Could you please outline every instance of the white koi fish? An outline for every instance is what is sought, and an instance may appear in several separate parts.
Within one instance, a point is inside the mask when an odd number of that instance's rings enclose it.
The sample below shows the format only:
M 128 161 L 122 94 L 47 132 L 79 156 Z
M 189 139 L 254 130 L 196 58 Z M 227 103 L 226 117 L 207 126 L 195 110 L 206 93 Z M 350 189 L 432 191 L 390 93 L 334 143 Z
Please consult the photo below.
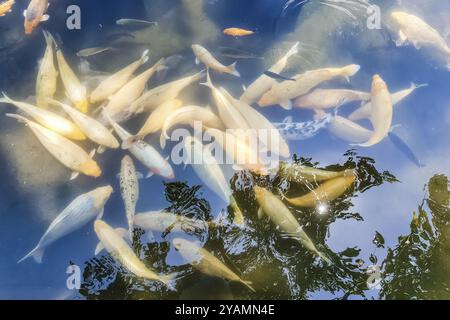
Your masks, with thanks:
M 146 136 L 159 131 L 163 128 L 165 122 L 171 115 L 182 107 L 182 100 L 171 100 L 164 103 L 155 110 L 147 119 L 145 123 L 142 127 L 137 134 L 130 139 L 124 141 L 122 145 L 125 149 L 129 148 L 135 141 L 144 139 Z
M 39 241 L 36 247 L 24 257 L 17 262 L 19 263 L 32 256 L 37 263 L 41 263 L 43 254 L 47 247 L 56 241 L 88 224 L 92 220 L 97 217 L 98 219 L 102 218 L 104 207 L 113 192 L 112 186 L 104 186 L 79 196 L 75 199 L 55 218 Z
M 433 49 L 445 57 L 448 69 L 450 70 L 450 48 L 443 36 L 441 36 L 439 32 L 422 19 L 414 15 L 399 11 L 395 11 L 389 14 L 398 30 L 398 39 L 396 42 L 397 46 L 402 46 L 409 42 L 409 43 L 413 44 L 416 49 L 419 49 L 423 47 Z
M 160 138 L 160 146 L 164 149 L 166 144 L 166 140 L 170 138 L 168 134 L 169 130 L 176 125 L 181 125 L 185 124 L 193 127 L 195 122 L 199 122 L 203 126 L 222 129 L 223 125 L 222 121 L 211 111 L 209 107 L 191 106 L 185 106 L 171 114 L 165 121 L 161 130 L 162 132 Z
M 32 118 L 37 122 L 46 128 L 73 140 L 85 140 L 86 136 L 79 128 L 70 121 L 65 118 L 58 115 L 45 109 L 39 108 L 30 104 L 13 100 L 8 97 L 3 93 L 3 98 L 0 98 L 0 103 L 12 104 Z
M 101 146 L 113 149 L 117 149 L 119 147 L 119 143 L 112 133 L 103 124 L 72 107 L 66 104 L 59 102 L 55 100 L 49 99 L 49 102 L 56 105 L 60 107 L 71 117 L 74 122 L 90 140 L 100 145 Z
M 207 76 L 207 82 L 201 84 L 211 89 L 212 93 L 220 118 L 224 124 L 227 129 L 240 129 L 244 130 L 249 129 L 248 124 L 242 115 L 229 100 L 227 97 L 230 94 L 223 88 L 217 89 L 212 83 L 208 71 Z
M 192 45 L 192 49 L 196 57 L 196 64 L 199 64 L 201 62 L 209 68 L 221 73 L 227 73 L 235 76 L 240 77 L 239 73 L 236 69 L 236 62 L 228 66 L 226 66 L 221 63 L 206 49 L 198 44 Z
M 393 111 L 393 106 L 391 96 L 388 89 L 386 84 L 383 80 L 379 75 L 374 75 L 372 85 L 372 97 L 371 102 L 372 106 L 371 111 L 371 115 L 370 119 L 374 129 L 373 135 L 371 137 L 368 141 L 358 145 L 364 147 L 369 147 L 379 143 L 386 137 L 387 137 L 390 131 L 392 123 Z
M 39 64 L 39 69 L 36 84 L 36 102 L 37 106 L 44 108 L 48 108 L 48 102 L 45 100 L 48 98 L 54 98 L 57 88 L 58 72 L 55 65 L 54 60 L 54 40 L 51 34 L 47 31 L 43 31 L 46 43 L 46 49 L 43 57 Z
M 175 100 L 184 89 L 188 86 L 204 77 L 204 70 L 200 71 L 200 72 L 190 76 L 185 77 L 181 79 L 173 81 L 151 89 L 145 93 L 131 105 L 130 109 L 135 111 L 137 113 L 147 112 L 146 111 L 150 112 L 165 103 L 165 102 Z
M 168 179 L 172 179 L 175 177 L 174 172 L 171 166 L 166 159 L 164 159 L 160 153 L 153 147 L 142 140 L 139 140 L 134 143 L 128 148 L 129 152 L 144 165 L 150 170 L 149 174 L 147 175 L 147 179 L 155 174 L 163 177 Z M 132 138 L 131 134 L 113 120 L 105 110 L 103 110 L 103 113 L 115 131 L 122 141 Z
M 410 95 L 417 89 L 419 88 L 428 86 L 428 84 L 424 84 L 418 85 L 412 83 L 410 88 L 391 94 L 391 96 L 393 107 L 402 101 Z M 372 106 L 371 102 L 368 102 L 355 111 L 349 115 L 348 119 L 352 121 L 356 121 L 364 119 L 369 119 L 371 114 Z
M 136 206 L 139 196 L 139 184 L 137 172 L 132 159 L 127 155 L 121 160 L 120 179 L 120 185 L 121 195 L 124 202 L 125 206 L 126 215 L 128 223 L 128 233 L 130 244 L 133 240 L 133 232 L 134 218 Z
M 303 246 L 314 254 L 323 259 L 326 263 L 331 264 L 331 262 L 328 257 L 317 249 L 315 245 L 303 229 L 290 211 L 283 202 L 270 192 L 262 187 L 256 186 L 254 188 L 257 201 L 259 205 L 258 218 L 261 219 L 265 214 L 269 217 L 271 222 L 278 226 L 283 233 L 299 241 Z
M 340 116 L 334 116 L 328 126 L 329 132 L 338 138 L 353 144 L 362 143 L 366 142 L 373 136 L 374 132 L 352 121 Z
M 240 100 L 246 103 L 251 105 L 255 103 L 267 92 L 271 89 L 273 85 L 277 83 L 276 80 L 264 74 L 263 74 L 250 85 L 248 87 L 244 92 L 240 98 Z M 269 71 L 275 73 L 279 74 L 285 69 L 290 58 L 298 53 L 299 42 L 297 42 L 286 54 L 285 56 L 281 58 L 278 62 L 269 69 Z
M 187 262 L 200 272 L 210 276 L 223 278 L 227 280 L 241 283 L 253 292 L 255 292 L 254 288 L 251 286 L 251 282 L 242 280 L 239 276 L 230 269 L 221 261 L 212 254 L 203 248 L 199 247 L 196 243 L 180 238 L 173 239 L 173 244 L 176 249 Z
M 369 93 L 351 90 L 339 89 L 317 89 L 304 96 L 297 98 L 294 103 L 294 107 L 305 109 L 320 110 L 332 108 L 348 103 L 356 101 L 367 101 L 371 99 L 371 94 Z
M 237 111 L 239 111 L 247 123 L 249 128 L 258 131 L 258 137 L 264 144 L 267 147 L 268 151 L 286 158 L 290 157 L 290 151 L 289 146 L 278 130 L 269 120 L 255 109 L 243 101 L 236 99 L 225 90 L 221 93 L 233 104 Z
M 226 179 L 222 170 L 217 162 L 216 158 L 212 154 L 208 147 L 204 147 L 201 141 L 191 136 L 187 136 L 184 141 L 184 149 L 186 152 L 186 159 L 185 165 L 190 164 L 202 182 L 217 195 L 228 205 L 233 204 L 233 208 L 235 209 L 235 223 L 239 225 L 243 225 L 244 219 L 241 210 L 239 209 L 233 196 L 232 195 L 232 191 Z
M 354 76 L 360 69 L 360 65 L 350 65 L 340 68 L 331 68 L 319 69 L 305 72 L 305 73 L 297 75 L 292 78 L 296 81 L 284 81 L 280 83 L 275 83 L 270 90 L 264 94 L 258 103 L 259 106 L 264 107 L 278 104 L 285 109 L 290 110 L 292 109 L 292 104 L 291 100 L 306 94 L 320 84 L 333 79 L 337 77 L 341 77 L 349 81 L 350 77 Z
M 168 212 L 164 211 L 154 211 L 150 212 L 139 213 L 134 216 L 134 225 L 146 231 L 157 232 L 166 232 L 168 231 L 176 233 L 182 233 L 186 231 L 182 228 L 187 228 L 190 230 L 203 230 L 206 226 L 211 227 L 215 225 L 214 223 L 189 218 Z
M 95 149 L 88 155 L 83 149 L 66 138 L 26 118 L 19 115 L 7 114 L 8 117 L 14 118 L 21 122 L 25 123 L 30 128 L 46 150 L 62 164 L 73 171 L 71 178 L 73 180 L 78 177 L 79 173 L 89 176 L 95 177 L 99 177 L 102 172 L 98 165 L 92 158 L 95 153 Z
M 174 275 L 162 276 L 158 275 L 147 267 L 145 265 L 136 255 L 127 243 L 122 237 L 123 235 L 120 228 L 118 231 L 114 229 L 102 220 L 96 220 L 94 224 L 94 229 L 101 243 L 96 248 L 96 255 L 104 249 L 121 265 L 127 270 L 138 277 L 149 280 L 159 281 L 167 285 L 174 279 Z
M 87 113 L 89 105 L 88 100 L 86 86 L 82 85 L 79 79 L 67 62 L 60 48 L 57 48 L 56 54 L 61 78 L 65 88 L 67 98 L 72 102 L 74 106 L 82 112 Z
M 124 86 L 109 99 L 109 102 L 103 110 L 102 115 L 103 116 L 102 123 L 105 117 L 104 112 L 106 111 L 113 120 L 119 123 L 125 121 L 135 114 L 135 110 L 130 107 L 134 101 L 139 98 L 144 91 L 149 80 L 157 71 L 161 67 L 164 62 L 164 59 L 160 59 L 156 64 L 133 79 Z
M 90 98 L 90 102 L 93 104 L 99 103 L 104 101 L 111 97 L 127 84 L 137 69 L 143 65 L 147 62 L 149 58 L 148 56 L 149 50 L 145 50 L 140 59 L 136 61 L 125 67 L 119 71 L 110 76 L 101 82 L 95 90 L 91 93 Z

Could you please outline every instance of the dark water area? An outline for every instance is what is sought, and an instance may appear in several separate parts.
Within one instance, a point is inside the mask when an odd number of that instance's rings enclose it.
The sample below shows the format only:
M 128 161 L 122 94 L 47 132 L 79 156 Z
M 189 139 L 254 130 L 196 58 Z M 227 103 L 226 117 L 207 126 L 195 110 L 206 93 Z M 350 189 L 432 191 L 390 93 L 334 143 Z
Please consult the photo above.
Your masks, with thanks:
M 274 63 L 297 41 L 301 42 L 301 50 L 284 71 L 287 76 L 313 69 L 356 63 L 362 70 L 347 83 L 339 80 L 327 82 L 323 87 L 369 91 L 373 74 L 381 74 L 392 93 L 407 88 L 413 83 L 429 85 L 418 89 L 394 108 L 393 126 L 398 125 L 394 131 L 424 166 L 418 167 L 407 153 L 388 138 L 370 148 L 355 147 L 335 136 L 326 128 L 310 139 L 289 141 L 292 157 L 288 162 L 334 171 L 356 169 L 356 182 L 345 193 L 327 205 L 324 212 L 317 208 L 299 208 L 286 204 L 314 243 L 330 257 L 332 264 L 325 264 L 296 241 L 285 236 L 265 217 L 258 219 L 254 186 L 264 187 L 281 199 L 306 194 L 318 186 L 290 181 L 279 171 L 267 178 L 247 171 L 236 172 L 227 166 L 225 172 L 235 198 L 245 217 L 244 228 L 232 224 L 232 210 L 199 179 L 191 166 L 173 166 L 176 178 L 170 181 L 157 176 L 139 180 L 140 194 L 135 213 L 162 210 L 190 218 L 209 221 L 222 216 L 224 225 L 194 230 L 182 224 L 183 232 L 154 232 L 156 242 L 149 242 L 145 230 L 135 229 L 132 248 L 145 265 L 160 274 L 178 273 L 172 289 L 156 281 L 142 280 L 126 270 L 104 251 L 95 257 L 94 252 L 98 238 L 91 223 L 52 244 L 46 250 L 41 265 L 30 259 L 18 264 L 18 260 L 31 250 L 56 216 L 76 197 L 100 186 L 112 185 L 114 192 L 106 205 L 103 219 L 113 227 L 127 227 L 126 216 L 117 176 L 125 150 L 109 150 L 95 157 L 104 174 L 96 179 L 83 176 L 69 182 L 70 173 L 45 150 L 29 129 L 2 114 L 17 110 L 12 106 L 1 103 L 0 177 L 0 299 L 378 299 L 450 299 L 450 205 L 449 201 L 450 151 L 450 73 L 421 51 L 411 47 L 397 47 L 386 27 L 381 30 L 368 30 L 365 26 L 366 12 L 353 8 L 359 20 L 354 21 L 342 12 L 314 1 L 294 1 L 284 10 L 287 0 L 192 0 L 148 1 L 84 0 L 75 1 L 55 0 L 49 6 L 50 20 L 41 24 L 30 37 L 24 34 L 22 13 L 26 5 L 23 1 L 17 3 L 13 11 L 0 19 L 0 89 L 19 101 L 31 101 L 35 95 L 36 73 L 46 45 L 41 29 L 49 30 L 57 39 L 74 70 L 81 75 L 80 64 L 84 59 L 89 63 L 89 73 L 110 74 L 138 58 L 145 49 L 150 49 L 150 65 L 162 57 L 181 55 L 181 62 L 167 72 L 166 78 L 154 80 L 160 84 L 200 71 L 203 67 L 195 65 L 190 45 L 199 42 L 217 55 L 220 47 L 230 47 L 252 53 L 265 59 L 239 59 L 237 66 L 242 78 L 212 73 L 213 82 L 226 88 L 235 97 Z M 242 278 L 253 283 L 254 294 L 241 284 L 202 274 L 186 263 L 171 243 L 176 236 L 190 239 L 211 252 Z M 448 31 L 449 5 L 440 1 L 412 1 L 401 6 L 392 5 L 389 1 L 370 1 L 380 6 L 384 17 L 393 8 L 410 9 L 443 31 Z M 314 120 L 310 110 L 255 107 L 273 123 L 279 123 L 291 115 L 296 123 Z M 185 91 L 183 99 L 198 105 L 214 104 L 207 89 L 194 84 Z M 114 23 L 121 17 L 157 21 L 159 26 L 149 30 L 122 28 Z M 67 7 L 73 3 L 81 8 L 81 30 L 67 30 Z M 81 290 L 68 290 L 66 268 L 73 264 L 81 267 Z M 223 36 L 222 29 L 233 26 L 255 30 L 253 37 L 237 38 Z M 111 45 L 112 51 L 83 59 L 75 55 L 80 49 Z M 145 139 L 165 156 L 169 156 L 174 142 L 161 151 L 158 132 Z M 132 132 L 137 132 L 146 117 L 139 117 L 123 125 Z M 358 107 L 358 102 L 339 107 L 338 115 L 346 117 Z M 146 174 L 146 168 L 135 161 L 138 171 Z M 84 150 L 91 150 L 95 145 L 83 142 Z M 220 58 L 227 66 L 236 59 Z M 64 88 L 58 88 L 58 96 L 64 96 Z M 369 127 L 368 120 L 359 123 Z

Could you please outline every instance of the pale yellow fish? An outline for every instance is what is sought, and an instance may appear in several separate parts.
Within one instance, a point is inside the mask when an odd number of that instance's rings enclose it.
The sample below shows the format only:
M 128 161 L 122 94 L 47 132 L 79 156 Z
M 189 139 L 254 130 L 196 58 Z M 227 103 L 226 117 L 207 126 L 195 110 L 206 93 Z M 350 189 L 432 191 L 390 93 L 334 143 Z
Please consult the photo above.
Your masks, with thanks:
M 7 114 L 7 116 L 15 119 L 28 125 L 40 142 L 51 155 L 66 167 L 70 169 L 73 173 L 70 180 L 74 179 L 81 173 L 87 176 L 98 177 L 102 174 L 101 170 L 97 163 L 92 159 L 94 152 L 88 154 L 80 147 L 66 138 L 22 116 L 11 114 Z
M 417 89 L 423 87 L 428 86 L 428 84 L 424 84 L 418 85 L 412 83 L 410 88 L 402 90 L 398 92 L 391 94 L 391 96 L 393 107 L 402 101 L 410 95 Z M 349 115 L 348 120 L 355 121 L 365 119 L 369 119 L 371 114 L 372 106 L 370 101 L 365 104 L 355 111 Z
M 70 66 L 67 62 L 61 50 L 58 47 L 56 53 L 58 64 L 60 76 L 64 85 L 67 98 L 72 102 L 74 106 L 82 112 L 87 114 L 89 105 L 88 100 L 86 86 L 82 85 L 79 79 Z
M 345 175 L 340 177 L 334 178 L 325 182 L 317 188 L 306 195 L 294 198 L 285 198 L 291 205 L 298 207 L 307 207 L 311 208 L 316 207 L 319 205 L 328 203 L 338 198 L 344 194 L 349 188 L 353 186 L 356 180 L 356 171 L 348 170 Z
M 261 219 L 265 215 L 270 218 L 270 221 L 278 227 L 280 231 L 300 242 L 305 248 L 321 258 L 327 263 L 331 263 L 327 256 L 318 250 L 315 245 L 303 229 L 297 220 L 291 212 L 281 200 L 266 189 L 255 185 L 254 189 L 256 198 L 259 206 L 258 213 L 258 218 Z
M 207 128 L 204 134 L 205 138 L 209 137 L 214 138 L 214 146 L 220 147 L 222 151 L 224 163 L 233 165 L 234 170 L 248 170 L 263 175 L 267 175 L 269 171 L 267 166 L 262 161 L 258 152 L 258 144 L 251 141 L 247 141 L 245 136 L 243 137 L 238 136 L 227 131 L 223 131 L 212 128 Z M 220 150 L 216 150 L 216 152 L 220 152 Z
M 61 103 L 55 100 L 48 100 L 52 103 L 60 107 L 71 117 L 74 122 L 90 140 L 102 146 L 113 149 L 117 149 L 119 147 L 119 143 L 109 129 L 99 122 L 74 108 L 66 104 Z
M 266 146 L 267 150 L 274 154 L 279 155 L 285 158 L 290 157 L 290 151 L 289 146 L 274 125 L 264 116 L 255 109 L 243 101 L 236 99 L 225 90 L 221 92 L 234 106 L 238 112 L 240 112 L 243 117 L 246 121 L 249 128 L 257 131 L 258 139 Z
M 319 69 L 305 72 L 305 73 L 297 75 L 292 78 L 296 81 L 282 81 L 284 82 L 274 84 L 270 90 L 262 96 L 258 103 L 259 106 L 264 107 L 278 104 L 285 109 L 290 110 L 292 109 L 292 104 L 291 100 L 308 93 L 311 90 L 320 84 L 338 77 L 344 78 L 348 81 L 353 76 L 360 70 L 360 65 L 349 65 L 341 68 L 331 68 Z
M 372 97 L 371 101 L 372 105 L 370 119 L 374 129 L 373 136 L 366 142 L 358 145 L 362 147 L 369 147 L 377 144 L 383 140 L 389 133 L 391 128 L 393 115 L 393 103 L 387 86 L 383 79 L 378 75 L 374 75 L 372 85 Z
M 257 102 L 264 94 L 270 90 L 273 85 L 277 83 L 276 80 L 264 74 L 262 75 L 246 88 L 244 92 L 240 98 L 240 100 L 249 104 L 253 104 Z M 275 73 L 279 74 L 285 69 L 290 58 L 298 53 L 299 42 L 297 42 L 280 60 L 269 69 L 269 71 Z
M 143 94 L 143 95 L 132 104 L 130 108 L 138 113 L 147 111 L 149 112 L 153 110 L 164 103 L 168 101 L 176 99 L 183 90 L 188 86 L 204 77 L 205 71 L 200 71 L 199 73 L 176 80 L 151 89 Z
M 220 260 L 205 249 L 200 247 L 196 243 L 180 238 L 176 238 L 172 241 L 175 248 L 187 262 L 200 272 L 210 276 L 222 278 L 231 281 L 240 282 L 253 292 L 255 292 L 254 288 L 251 286 L 251 282 L 242 280 L 239 276 L 230 269 Z
M 106 111 L 113 120 L 119 123 L 128 119 L 136 113 L 131 107 L 133 102 L 141 96 L 144 91 L 149 80 L 164 63 L 164 59 L 160 59 L 157 63 L 130 81 L 111 97 L 102 114 Z M 101 122 L 106 123 L 105 118 Z
M 235 76 L 240 77 L 239 73 L 236 69 L 236 62 L 228 66 L 226 66 L 221 63 L 205 48 L 197 44 L 192 45 L 192 49 L 196 57 L 196 63 L 198 64 L 201 62 L 209 68 L 221 73 L 227 73 Z
M 340 116 L 335 116 L 331 121 L 328 126 L 329 132 L 338 138 L 353 144 L 367 142 L 373 135 L 373 131 L 366 128 L 352 121 Z
M 316 89 L 308 94 L 300 97 L 296 99 L 294 103 L 294 107 L 298 108 L 315 110 L 320 109 L 327 109 L 336 107 L 348 103 L 356 101 L 367 101 L 371 99 L 371 94 L 367 92 L 356 91 L 352 90 L 340 89 Z
M 148 49 L 142 55 L 140 59 L 136 61 L 125 67 L 119 71 L 110 76 L 101 82 L 95 90 L 91 93 L 90 98 L 90 102 L 94 104 L 102 102 L 106 100 L 113 95 L 129 82 L 129 81 L 137 69 L 147 62 L 149 58 L 148 55 Z
M 211 81 L 208 71 L 207 76 L 207 82 L 201 84 L 210 88 L 218 111 L 219 116 L 222 121 L 227 129 L 237 129 L 244 130 L 249 129 L 248 124 L 242 115 L 231 102 L 227 98 L 229 95 L 227 91 L 223 88 L 216 88 Z
M 280 166 L 279 175 L 287 180 L 296 182 L 300 183 L 315 182 L 320 182 L 343 176 L 348 174 L 350 172 L 348 170 L 338 171 L 332 171 L 320 169 L 309 167 L 303 165 L 295 164 L 281 164 Z
M 151 280 L 159 281 L 167 285 L 173 280 L 173 276 L 161 276 L 152 270 L 149 269 L 136 255 L 130 246 L 123 238 L 127 236 L 127 230 L 121 229 L 114 229 L 102 220 L 96 220 L 94 224 L 94 229 L 100 241 L 100 245 L 97 246 L 95 254 L 98 254 L 103 248 L 121 265 L 128 271 L 140 278 Z
M 168 101 L 157 108 L 151 114 L 146 121 L 139 131 L 136 135 L 123 141 L 122 147 L 126 149 L 128 148 L 137 141 L 145 138 L 146 136 L 159 131 L 162 129 L 165 122 L 173 113 L 181 108 L 183 104 L 181 100 L 174 100 Z
M 23 102 L 16 101 L 11 99 L 4 94 L 3 98 L 0 98 L 0 103 L 4 103 L 11 104 L 15 106 L 19 109 L 24 112 L 31 117 L 37 122 L 48 129 L 49 129 L 70 139 L 75 140 L 85 140 L 86 136 L 77 126 L 67 119 L 54 113 L 49 111 L 32 105 L 27 103 Z
M 43 57 L 39 64 L 39 69 L 36 84 L 36 102 L 37 106 L 44 108 L 48 108 L 48 102 L 45 100 L 48 98 L 53 98 L 56 92 L 57 88 L 58 72 L 56 66 L 54 62 L 54 46 L 55 42 L 51 34 L 47 31 L 43 31 L 46 43 L 46 49 Z
M 418 49 L 423 47 L 433 49 L 442 54 L 446 61 L 448 70 L 450 67 L 450 48 L 447 42 L 440 33 L 421 18 L 417 16 L 401 11 L 394 11 L 390 14 L 398 33 L 398 39 L 396 42 L 398 46 L 401 46 L 408 42 L 414 45 Z
M 161 130 L 162 132 L 160 138 L 160 144 L 162 148 L 165 148 L 166 140 L 170 138 L 168 134 L 169 130 L 176 125 L 187 125 L 194 126 L 197 121 L 202 127 L 205 126 L 213 128 L 218 128 L 222 129 L 223 125 L 222 121 L 208 108 L 197 106 L 184 106 L 183 108 L 179 109 L 170 115 L 165 121 Z

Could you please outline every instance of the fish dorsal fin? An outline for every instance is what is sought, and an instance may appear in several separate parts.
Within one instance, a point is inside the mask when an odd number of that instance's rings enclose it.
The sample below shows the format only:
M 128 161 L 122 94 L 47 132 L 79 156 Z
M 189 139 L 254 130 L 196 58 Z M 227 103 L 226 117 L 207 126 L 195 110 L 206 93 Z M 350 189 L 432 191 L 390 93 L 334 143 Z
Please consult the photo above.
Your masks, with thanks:
M 99 213 L 96 219 L 99 220 L 101 220 L 103 218 L 104 212 L 104 208 L 102 208 Z
M 76 179 L 77 179 L 80 174 L 79 172 L 72 172 L 71 176 L 70 177 L 70 181 L 72 181 Z
M 47 14 L 44 14 L 41 19 L 41 22 L 44 22 L 49 20 L 50 18 L 51 17 Z

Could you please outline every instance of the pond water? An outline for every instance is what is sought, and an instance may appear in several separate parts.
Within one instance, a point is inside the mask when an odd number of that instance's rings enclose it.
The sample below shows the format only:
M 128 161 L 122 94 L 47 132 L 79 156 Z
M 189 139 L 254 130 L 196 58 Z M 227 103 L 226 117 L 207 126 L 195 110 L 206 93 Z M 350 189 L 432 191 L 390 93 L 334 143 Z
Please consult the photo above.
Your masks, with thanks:
M 110 185 L 115 190 L 106 203 L 102 220 L 113 227 L 128 228 L 118 175 L 122 158 L 130 152 L 120 148 L 95 154 L 94 158 L 103 173 L 97 179 L 82 175 L 70 181 L 71 173 L 46 150 L 30 129 L 3 114 L 17 112 L 17 107 L 1 103 L 0 167 L 0 299 L 412 299 L 450 299 L 450 198 L 448 178 L 450 174 L 450 73 L 447 68 L 450 52 L 443 60 L 437 49 L 397 43 L 399 30 L 390 20 L 392 11 L 406 12 L 428 22 L 448 44 L 450 3 L 443 1 L 367 1 L 203 0 L 67 1 L 50 1 L 48 21 L 42 22 L 31 35 L 25 35 L 22 12 L 27 4 L 18 1 L 11 12 L 0 18 L 0 89 L 15 100 L 35 103 L 37 71 L 46 47 L 42 29 L 52 34 L 77 76 L 90 91 L 102 80 L 137 59 L 148 48 L 149 61 L 138 73 L 165 57 L 169 68 L 159 70 L 147 84 L 147 90 L 202 70 L 204 66 L 196 64 L 191 44 L 201 44 L 226 66 L 236 61 L 240 77 L 209 70 L 212 81 L 238 99 L 246 88 L 299 42 L 298 53 L 292 56 L 280 75 L 289 78 L 310 70 L 358 64 L 361 69 L 347 82 L 339 77 L 320 83 L 317 88 L 355 90 L 370 93 L 373 75 L 379 74 L 392 94 L 411 87 L 411 83 L 421 86 L 393 107 L 390 133 L 372 147 L 361 147 L 339 135 L 333 126 L 339 117 L 347 118 L 360 107 L 361 101 L 335 105 L 325 110 L 330 120 L 320 122 L 311 109 L 294 108 L 287 110 L 277 105 L 262 108 L 255 103 L 253 107 L 278 127 L 289 118 L 298 128 L 288 140 L 291 156 L 282 162 L 318 168 L 333 172 L 353 169 L 357 180 L 331 201 L 320 202 L 309 208 L 292 206 L 286 199 L 308 194 L 323 182 L 292 181 L 276 166 L 268 176 L 224 164 L 222 169 L 244 218 L 243 225 L 233 224 L 233 210 L 198 177 L 192 166 L 174 165 L 171 153 L 177 142 L 169 142 L 163 150 L 159 144 L 160 132 L 151 134 L 144 139 L 166 158 L 174 169 L 175 179 L 166 179 L 157 175 L 145 179 L 148 169 L 134 157 L 133 162 L 144 178 L 140 179 L 136 213 L 162 210 L 193 219 L 219 222 L 214 227 L 194 228 L 180 220 L 163 232 L 153 232 L 153 239 L 143 230 L 136 227 L 131 248 L 146 267 L 162 275 L 177 274 L 170 286 L 136 276 L 105 251 L 95 256 L 94 252 L 99 240 L 93 226 L 94 217 L 86 224 L 48 246 L 40 264 L 31 259 L 16 263 L 33 248 L 55 218 L 77 197 L 99 187 Z M 287 236 L 266 216 L 259 218 L 254 186 L 263 187 L 283 202 L 318 249 L 332 261 L 327 263 L 309 251 L 291 236 Z M 175 238 L 189 239 L 215 256 L 242 279 L 252 282 L 253 292 L 242 284 L 205 274 L 187 262 L 173 244 Z M 189 85 L 179 96 L 184 105 L 210 106 L 216 114 L 217 107 L 208 87 L 198 85 L 206 78 Z M 71 264 L 80 268 L 81 284 L 80 290 L 68 288 L 66 270 Z M 74 4 L 80 7 L 81 29 L 69 30 L 66 21 L 71 16 L 65 10 Z M 148 114 L 141 114 L 121 124 L 133 134 L 139 131 Z M 224 35 L 223 30 L 231 27 L 255 31 L 251 36 Z M 88 57 L 76 56 L 80 50 L 95 47 L 108 49 Z M 63 85 L 59 79 L 55 98 L 68 103 Z M 154 24 L 133 21 L 134 25 L 116 25 L 118 18 L 158 22 Z M 358 124 L 372 131 L 370 119 L 362 119 Z M 94 143 L 77 142 L 85 150 L 95 149 Z M 98 115 L 97 104 L 88 112 L 93 117 Z M 380 27 L 373 25 L 380 12 Z

